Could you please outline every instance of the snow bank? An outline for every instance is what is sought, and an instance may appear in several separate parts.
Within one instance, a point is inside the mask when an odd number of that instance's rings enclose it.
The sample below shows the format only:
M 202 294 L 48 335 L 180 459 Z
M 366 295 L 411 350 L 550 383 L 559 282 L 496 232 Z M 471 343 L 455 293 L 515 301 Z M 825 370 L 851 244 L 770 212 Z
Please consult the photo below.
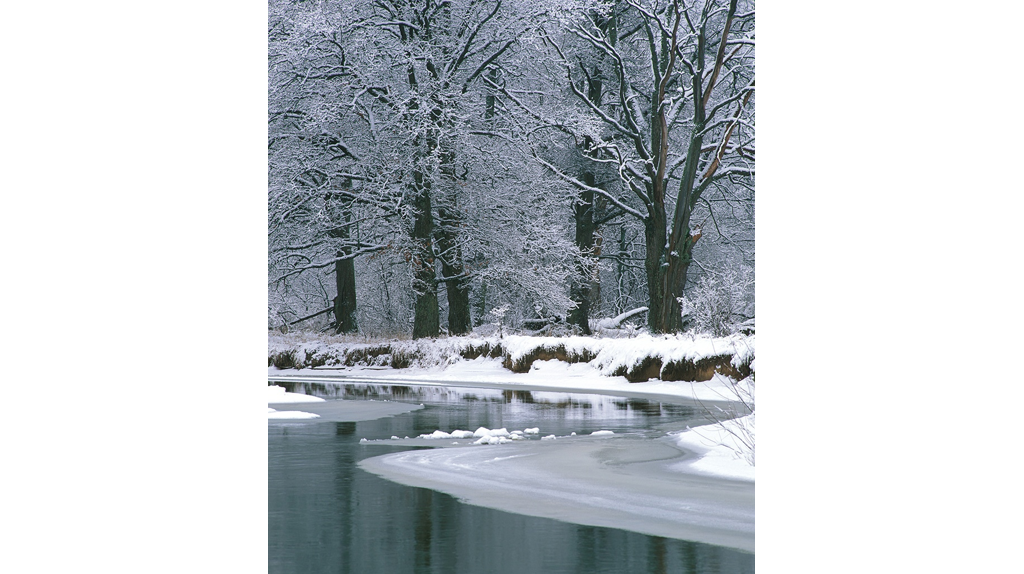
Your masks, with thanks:
M 637 382 L 655 378 L 666 380 L 707 380 L 712 372 L 737 371 L 728 375 L 738 378 L 748 375 L 749 365 L 754 360 L 755 336 L 738 334 L 725 337 L 641 334 L 633 338 L 559 337 L 541 337 L 510 335 L 502 338 L 469 336 L 409 341 L 384 341 L 376 343 L 333 342 L 330 338 L 313 341 L 292 336 L 270 334 L 268 341 L 269 361 L 277 368 L 314 368 L 322 366 L 358 366 L 404 368 L 448 367 L 462 361 L 483 357 L 500 358 L 505 368 L 519 373 L 528 372 L 536 361 L 556 359 L 570 363 L 589 363 L 605 376 L 625 375 L 630 381 Z
M 725 422 L 697 427 L 672 435 L 679 447 L 697 453 L 699 458 L 675 464 L 671 468 L 676 471 L 683 471 L 684 467 L 700 473 L 753 481 L 755 472 L 754 459 L 754 441 L 755 413 Z

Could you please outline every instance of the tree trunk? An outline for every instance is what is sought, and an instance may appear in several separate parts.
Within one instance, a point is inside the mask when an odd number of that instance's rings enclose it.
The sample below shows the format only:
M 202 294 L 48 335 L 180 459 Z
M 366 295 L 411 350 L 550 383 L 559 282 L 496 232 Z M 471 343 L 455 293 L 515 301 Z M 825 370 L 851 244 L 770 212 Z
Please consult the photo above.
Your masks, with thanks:
M 591 268 L 584 260 L 577 265 L 577 276 L 572 282 L 570 288 L 570 299 L 577 304 L 569 313 L 567 320 L 569 324 L 579 326 L 584 335 L 591 335 L 589 324 L 591 285 Z M 573 212 L 575 223 L 575 242 L 582 255 L 588 258 L 593 256 L 594 238 L 594 192 L 584 189 L 580 194 L 579 200 L 573 208 Z M 593 187 L 596 179 L 594 173 L 588 171 L 583 174 L 583 182 L 589 186 Z
M 650 330 L 655 333 L 671 332 L 671 328 L 668 322 L 668 315 L 671 311 L 672 302 L 666 299 L 671 299 L 671 293 L 666 291 L 664 281 L 669 263 L 667 259 L 666 240 L 665 211 L 663 205 L 653 202 L 650 214 L 644 221 L 645 231 L 645 267 L 649 296 L 649 307 L 648 322 Z
M 437 285 L 432 245 L 433 223 L 430 193 L 429 188 L 423 186 L 422 174 L 414 172 L 414 177 L 417 181 L 417 193 L 414 200 L 416 210 L 413 233 L 413 250 L 411 260 L 413 267 L 413 288 L 415 295 L 413 338 L 436 337 L 439 332 L 439 313 L 437 293 Z
M 441 255 L 442 276 L 446 279 L 446 291 L 449 311 L 448 318 L 448 329 L 450 334 L 456 335 L 469 333 L 471 329 L 470 298 L 469 284 L 465 280 L 465 273 L 461 250 L 458 241 L 458 232 L 461 222 L 456 208 L 438 207 L 439 223 L 437 230 L 438 244 Z
M 651 301 L 652 305 L 649 320 L 652 331 L 665 333 L 680 332 L 683 328 L 681 309 L 678 299 L 683 296 L 689 266 L 692 260 L 692 252 L 694 241 L 690 234 L 687 217 L 680 228 L 681 233 L 674 232 L 667 247 L 662 253 L 657 282 L 659 307 L 653 307 L 656 298 L 652 292 Z
M 358 328 L 356 320 L 356 292 L 354 258 L 335 261 L 336 295 L 334 299 L 334 309 L 337 334 L 357 332 Z M 352 248 L 344 245 L 351 236 L 349 227 L 351 220 L 351 203 L 343 203 L 339 202 L 334 204 L 339 211 L 335 212 L 334 219 L 337 223 L 336 227 L 329 232 L 330 237 L 342 240 L 343 245 L 336 253 L 336 257 L 340 258 L 352 254 Z
M 336 262 L 335 267 L 337 295 L 334 301 L 334 310 L 337 323 L 336 334 L 358 332 L 356 317 L 356 287 L 355 280 L 354 259 L 349 258 Z M 347 256 L 349 249 L 337 252 L 337 257 Z

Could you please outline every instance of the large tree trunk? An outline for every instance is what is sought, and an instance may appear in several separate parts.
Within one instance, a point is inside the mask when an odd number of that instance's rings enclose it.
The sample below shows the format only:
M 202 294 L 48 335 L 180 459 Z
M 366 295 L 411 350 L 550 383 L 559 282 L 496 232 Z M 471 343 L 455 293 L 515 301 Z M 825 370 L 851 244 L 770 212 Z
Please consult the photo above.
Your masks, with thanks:
M 579 326 L 584 335 L 591 335 L 589 324 L 591 292 L 591 266 L 585 261 L 581 261 L 577 267 L 577 276 L 570 284 L 570 299 L 577 304 L 569 313 L 567 320 L 569 324 Z M 579 200 L 573 208 L 573 212 L 575 223 L 575 243 L 584 257 L 593 257 L 594 239 L 594 192 L 584 189 L 580 194 Z M 583 177 L 584 183 L 593 188 L 596 179 L 593 172 L 584 172 Z
M 645 266 L 649 295 L 648 325 L 653 333 L 667 333 L 681 330 L 681 316 L 679 312 L 679 305 L 675 298 L 681 296 L 681 292 L 677 295 L 670 283 L 666 283 L 670 264 L 670 255 L 666 247 L 666 232 L 665 211 L 663 205 L 654 203 L 650 215 L 644 220 L 646 249 Z M 674 322 L 673 315 L 679 315 Z
M 462 258 L 461 248 L 458 243 L 458 230 L 461 224 L 457 209 L 441 206 L 438 211 L 439 225 L 437 230 L 438 244 L 441 255 L 442 276 L 446 279 L 446 290 L 448 305 L 448 333 L 455 335 L 468 333 L 471 329 L 470 298 L 469 284 L 465 279 L 464 264 Z
M 352 333 L 358 331 L 356 316 L 356 287 L 355 280 L 354 259 L 348 258 L 336 262 L 335 267 L 337 295 L 334 301 L 334 311 L 337 322 L 336 333 Z M 339 258 L 349 254 L 347 249 L 336 253 Z
M 688 268 L 692 260 L 692 250 L 697 238 L 691 236 L 689 225 L 691 209 L 684 207 L 682 220 L 677 223 L 668 239 L 668 244 L 660 252 L 656 280 L 653 286 L 658 290 L 651 292 L 651 310 L 649 316 L 649 324 L 654 332 L 672 333 L 682 331 L 683 327 L 680 305 L 678 299 L 683 296 L 687 277 Z M 650 257 L 648 257 L 648 286 L 652 287 L 650 272 Z M 663 231 L 658 245 L 665 245 L 665 236 Z M 651 251 L 651 242 L 648 238 L 648 251 Z M 659 302 L 655 308 L 655 299 Z
M 439 332 L 439 313 L 437 293 L 437 285 L 432 245 L 433 221 L 429 188 L 423 186 L 422 175 L 416 172 L 414 176 L 417 180 L 417 193 L 414 200 L 416 210 L 413 233 L 413 248 L 411 260 L 413 267 L 413 289 L 416 297 L 414 315 L 413 338 L 436 337 Z
M 335 261 L 336 293 L 334 300 L 334 312 L 336 320 L 336 333 L 350 333 L 359 331 L 356 320 L 356 291 L 354 261 L 353 257 Z M 351 220 L 351 203 L 340 203 L 335 203 L 341 213 L 335 212 L 336 227 L 329 232 L 330 237 L 341 239 L 343 244 L 351 237 L 349 227 Z M 336 253 L 336 258 L 346 257 L 352 253 L 352 247 L 342 246 Z

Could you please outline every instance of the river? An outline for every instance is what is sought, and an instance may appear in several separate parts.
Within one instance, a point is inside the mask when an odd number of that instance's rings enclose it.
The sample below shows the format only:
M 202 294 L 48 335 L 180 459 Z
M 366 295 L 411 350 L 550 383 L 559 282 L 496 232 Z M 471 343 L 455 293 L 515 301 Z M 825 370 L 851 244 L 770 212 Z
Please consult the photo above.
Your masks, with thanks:
M 522 429 L 539 426 L 542 435 L 588 434 L 596 430 L 610 430 L 621 436 L 656 437 L 671 429 L 707 423 L 696 406 L 598 395 L 405 385 L 290 383 L 274 382 L 288 390 L 327 398 L 327 403 L 307 403 L 277 407 L 321 413 L 321 418 L 308 421 L 272 421 L 268 424 L 269 566 L 270 573 L 344 572 L 361 573 L 675 573 L 753 573 L 755 555 L 725 547 L 610 528 L 576 524 L 469 505 L 434 490 L 404 486 L 362 470 L 357 463 L 366 458 L 415 449 L 402 439 L 441 430 L 488 428 Z M 372 420 L 358 420 L 335 399 L 369 401 L 402 413 Z M 496 449 L 502 446 L 476 446 L 472 449 Z

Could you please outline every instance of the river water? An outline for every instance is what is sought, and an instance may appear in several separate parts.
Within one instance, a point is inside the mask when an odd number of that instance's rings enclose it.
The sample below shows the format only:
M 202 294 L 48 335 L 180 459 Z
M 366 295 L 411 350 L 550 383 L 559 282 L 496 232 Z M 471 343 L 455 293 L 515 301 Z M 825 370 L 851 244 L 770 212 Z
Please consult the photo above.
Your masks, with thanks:
M 401 385 L 289 383 L 274 382 L 290 391 L 328 398 L 328 403 L 299 404 L 276 408 L 324 413 L 311 421 L 272 421 L 268 424 L 269 564 L 270 573 L 365 573 L 508 574 L 517 573 L 745 573 L 754 571 L 754 554 L 711 545 L 520 515 L 464 504 L 443 493 L 397 484 L 357 468 L 361 459 L 415 448 L 388 444 L 390 437 L 413 437 L 438 430 L 541 427 L 541 435 L 587 434 L 598 429 L 660 437 L 666 429 L 705 424 L 699 410 L 692 406 L 595 395 Z M 333 399 L 388 401 L 415 406 L 417 410 L 374 420 L 351 422 L 330 407 Z

